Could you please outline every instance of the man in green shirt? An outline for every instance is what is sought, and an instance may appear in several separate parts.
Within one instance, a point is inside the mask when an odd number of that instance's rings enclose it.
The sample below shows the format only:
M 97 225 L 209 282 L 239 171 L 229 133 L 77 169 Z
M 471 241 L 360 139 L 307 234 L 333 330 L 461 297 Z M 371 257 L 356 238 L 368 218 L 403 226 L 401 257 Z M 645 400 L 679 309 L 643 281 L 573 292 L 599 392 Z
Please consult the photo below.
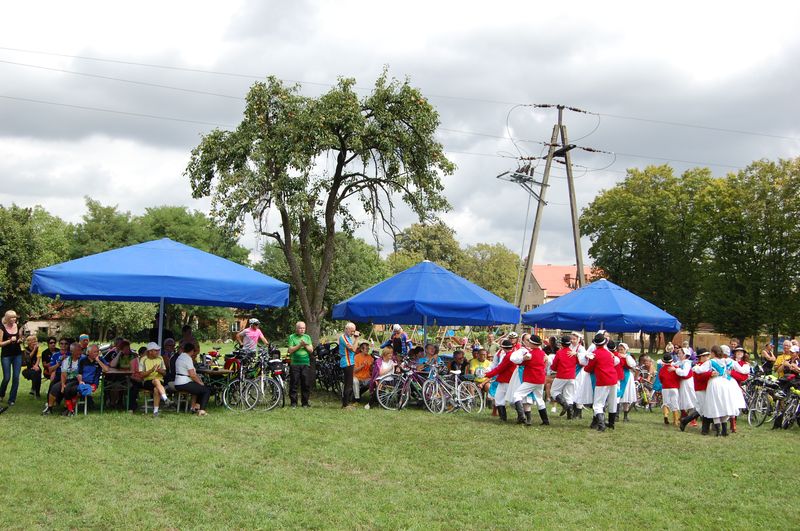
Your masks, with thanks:
M 290 356 L 290 388 L 289 392 L 291 407 L 296 409 L 297 405 L 297 389 L 299 384 L 301 391 L 301 401 L 302 407 L 309 407 L 309 398 L 311 386 L 314 376 L 310 364 L 309 356 L 313 350 L 313 345 L 311 337 L 305 333 L 306 329 L 306 324 L 301 321 L 296 323 L 296 333 L 290 335 L 287 341 L 288 352 Z

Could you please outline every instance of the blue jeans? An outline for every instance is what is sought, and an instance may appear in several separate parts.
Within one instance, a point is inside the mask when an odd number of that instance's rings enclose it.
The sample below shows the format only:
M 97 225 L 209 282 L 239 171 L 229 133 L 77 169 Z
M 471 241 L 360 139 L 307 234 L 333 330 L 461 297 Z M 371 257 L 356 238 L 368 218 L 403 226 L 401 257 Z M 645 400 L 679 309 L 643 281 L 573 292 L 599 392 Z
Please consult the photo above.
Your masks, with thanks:
M 2 365 L 3 378 L 0 387 L 0 398 L 4 398 L 9 380 L 12 380 L 11 390 L 8 401 L 11 402 L 15 402 L 16 400 L 19 384 L 20 374 L 22 362 L 22 354 L 14 356 L 0 358 Z

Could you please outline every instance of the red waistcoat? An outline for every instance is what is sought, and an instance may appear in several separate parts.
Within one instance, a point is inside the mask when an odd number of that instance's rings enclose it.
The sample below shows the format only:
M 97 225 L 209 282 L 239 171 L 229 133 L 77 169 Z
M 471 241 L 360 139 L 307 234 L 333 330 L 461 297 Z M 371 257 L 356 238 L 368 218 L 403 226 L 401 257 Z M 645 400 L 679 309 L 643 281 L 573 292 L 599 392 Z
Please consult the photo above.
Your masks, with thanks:
M 577 355 L 570 355 L 571 351 L 568 347 L 563 347 L 556 352 L 552 363 L 551 368 L 556 374 L 555 378 L 564 379 L 574 379 L 575 377 L 578 360 Z
M 595 386 L 609 386 L 616 385 L 618 381 L 617 371 L 615 367 L 614 360 L 615 356 L 602 345 L 593 351 L 594 358 L 590 360 L 584 369 L 587 372 L 595 374 Z
M 530 351 L 531 359 L 523 361 L 520 366 L 524 367 L 523 376 L 523 382 L 534 384 L 544 384 L 546 380 L 546 374 L 545 370 L 547 361 L 547 356 L 543 349 L 537 347 Z
M 664 389 L 678 389 L 680 386 L 680 378 L 675 371 L 670 371 L 666 370 L 672 365 L 663 365 L 659 372 L 659 378 L 661 382 Z

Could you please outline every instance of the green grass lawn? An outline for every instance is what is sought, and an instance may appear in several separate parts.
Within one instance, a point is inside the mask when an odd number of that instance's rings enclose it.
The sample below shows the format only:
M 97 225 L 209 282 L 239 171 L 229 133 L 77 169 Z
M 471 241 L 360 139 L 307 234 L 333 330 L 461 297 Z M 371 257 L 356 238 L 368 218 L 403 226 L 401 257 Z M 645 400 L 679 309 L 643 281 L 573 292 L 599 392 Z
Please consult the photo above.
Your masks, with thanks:
M 773 432 L 766 428 L 751 429 L 743 421 L 739 433 L 727 438 L 701 437 L 695 428 L 684 433 L 663 427 L 658 413 L 637 413 L 614 432 L 600 433 L 586 429 L 590 419 L 569 422 L 557 417 L 550 428 L 502 425 L 487 413 L 472 417 L 461 413 L 437 416 L 412 408 L 401 412 L 370 410 L 341 411 L 330 395 L 312 395 L 313 408 L 235 414 L 213 406 L 207 418 L 164 412 L 160 418 L 114 412 L 69 418 L 40 416 L 41 403 L 29 396 L 24 379 L 17 405 L 0 417 L 0 446 L 4 456 L 0 470 L 0 528 L 241 528 L 266 527 L 339 528 L 650 528 L 782 528 L 794 514 L 776 509 L 775 497 L 794 493 L 800 482 L 785 454 L 798 442 L 799 430 Z

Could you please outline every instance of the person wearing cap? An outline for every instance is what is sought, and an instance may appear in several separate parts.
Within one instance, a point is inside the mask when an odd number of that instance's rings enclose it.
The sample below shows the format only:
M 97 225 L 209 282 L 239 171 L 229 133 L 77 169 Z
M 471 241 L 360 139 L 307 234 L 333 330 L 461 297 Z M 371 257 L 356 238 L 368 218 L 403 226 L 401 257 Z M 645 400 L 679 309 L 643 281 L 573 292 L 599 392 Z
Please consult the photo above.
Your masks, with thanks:
M 531 405 L 535 400 L 542 425 L 549 425 L 546 403 L 544 399 L 544 390 L 548 360 L 547 354 L 542 348 L 542 339 L 537 335 L 523 334 L 523 347 L 512 352 L 510 356 L 511 362 L 523 368 L 522 381 L 513 392 L 512 402 L 517 413 L 517 423 L 530 426 L 532 422 L 531 415 Z
M 623 422 L 628 422 L 628 416 L 631 405 L 636 402 L 637 398 L 635 383 L 635 378 L 633 371 L 637 365 L 636 361 L 629 353 L 629 348 L 626 343 L 621 342 L 617 345 L 616 354 L 620 360 L 618 366 L 618 372 L 622 371 L 617 394 L 618 400 L 618 404 L 622 404 L 623 418 Z
M 90 341 L 90 337 L 89 335 L 84 333 L 79 335 L 79 343 L 82 349 L 83 354 L 86 355 L 88 351 L 88 346 Z
M 713 373 L 709 371 L 702 373 L 698 373 L 696 369 L 709 360 L 709 352 L 706 348 L 701 348 L 696 351 L 697 359 L 697 363 L 692 369 L 692 375 L 695 392 L 695 410 L 689 415 L 681 419 L 680 424 L 681 431 L 685 431 L 687 425 L 695 421 L 700 417 L 702 421 L 701 435 L 708 435 L 710 430 L 711 420 L 704 415 L 704 407 L 707 385 Z
M 703 406 L 703 414 L 713 419 L 715 435 L 728 436 L 728 421 L 731 416 L 738 416 L 742 409 L 746 407 L 742 394 L 730 375 L 734 361 L 726 355 L 721 346 L 715 345 L 711 347 L 712 359 L 696 367 L 695 371 L 700 374 L 708 372 L 714 373 L 709 381 Z
M 574 387 L 575 391 L 573 410 L 573 418 L 582 418 L 582 411 L 585 404 L 591 404 L 593 400 L 593 390 L 591 381 L 588 373 L 583 370 L 590 358 L 588 353 L 582 342 L 582 334 L 577 331 L 573 331 L 570 335 L 570 343 L 569 347 L 571 354 L 575 355 L 578 361 L 576 367 L 576 371 Z
M 388 346 L 392 347 L 396 356 L 401 356 L 405 357 L 410 349 L 413 348 L 413 344 L 399 324 L 394 324 L 392 328 L 392 333 L 389 339 L 388 339 L 381 344 L 381 348 Z
M 147 348 L 145 356 L 139 358 L 139 371 L 142 377 L 142 381 L 141 388 L 151 392 L 153 397 L 153 413 L 156 418 L 159 414 L 160 403 L 163 401 L 166 406 L 169 402 L 163 384 L 163 380 L 167 372 L 166 366 L 163 359 L 160 354 L 160 348 L 158 344 L 154 342 L 149 342 L 146 347 Z
M 573 417 L 576 369 L 578 367 L 578 359 L 577 354 L 570 349 L 571 340 L 570 336 L 562 336 L 560 339 L 561 348 L 556 351 L 551 364 L 551 369 L 556 373 L 550 390 L 551 396 L 566 412 L 567 418 L 570 421 Z
M 496 377 L 497 386 L 495 387 L 493 398 L 501 421 L 507 421 L 506 404 L 509 399 L 513 398 L 513 395 L 507 397 L 509 383 L 516 372 L 517 367 L 510 359 L 512 353 L 515 349 L 515 344 L 508 338 L 500 340 L 500 348 L 492 363 L 494 367 L 485 373 L 485 377 L 490 378 Z
M 672 352 L 665 351 L 662 361 L 662 365 L 659 371 L 659 378 L 662 388 L 662 411 L 664 418 L 664 424 L 668 426 L 673 422 L 675 426 L 679 426 L 680 416 L 680 400 L 679 396 L 680 378 L 677 374 Z
M 260 328 L 260 321 L 254 317 L 248 320 L 248 327 L 237 334 L 237 339 L 244 350 L 251 351 L 257 350 L 259 341 L 268 347 L 269 343 Z
M 618 374 L 615 367 L 619 364 L 619 359 L 606 348 L 608 341 L 604 333 L 597 333 L 593 340 L 594 350 L 591 358 L 584 369 L 588 373 L 594 377 L 594 393 L 592 402 L 594 417 L 598 431 L 605 431 L 606 425 L 604 410 L 607 406 L 609 414 L 608 428 L 614 429 L 617 412 L 617 398 L 616 393 L 618 382 Z
M 676 370 L 676 374 L 679 378 L 679 407 L 682 418 L 687 416 L 690 410 L 693 410 L 696 406 L 696 398 L 694 386 L 694 380 L 692 376 L 692 362 L 690 358 L 692 352 L 687 348 L 676 349 L 679 356 L 679 361 L 675 364 Z

